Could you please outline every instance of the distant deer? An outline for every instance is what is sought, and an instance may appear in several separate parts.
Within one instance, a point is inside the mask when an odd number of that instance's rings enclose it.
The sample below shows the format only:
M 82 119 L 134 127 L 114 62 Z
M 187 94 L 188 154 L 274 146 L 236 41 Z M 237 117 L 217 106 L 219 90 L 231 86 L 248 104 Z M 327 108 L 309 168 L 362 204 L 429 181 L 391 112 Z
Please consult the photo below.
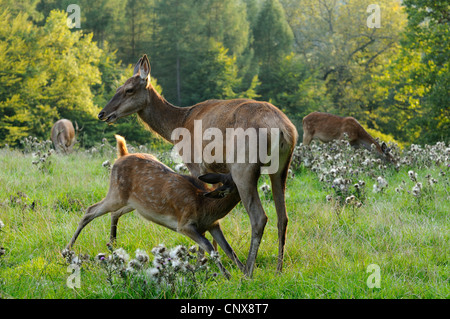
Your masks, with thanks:
M 61 119 L 56 122 L 53 126 L 51 130 L 51 139 L 54 145 L 56 151 L 62 153 L 66 154 L 71 153 L 76 140 L 75 135 L 75 130 L 72 124 L 72 122 L 66 119 Z
M 208 231 L 230 259 L 234 261 L 243 272 L 244 267 L 222 233 L 219 220 L 226 216 L 240 200 L 239 193 L 230 175 L 210 173 L 199 177 L 200 181 L 194 177 L 178 174 L 151 155 L 139 153 L 133 154 L 128 153 L 125 140 L 116 134 L 118 157 L 112 168 L 108 193 L 104 199 L 88 208 L 71 240 L 67 246 L 66 251 L 70 250 L 81 231 L 92 220 L 111 211 L 111 231 L 110 238 L 111 242 L 115 241 L 118 220 L 121 216 L 134 210 L 146 219 L 180 233 L 192 239 L 204 250 L 211 254 L 214 250 L 213 245 L 205 238 L 204 233 Z M 229 278 L 229 273 L 218 260 L 218 265 L 225 276 Z M 221 183 L 224 184 L 212 190 L 206 183 L 212 184 Z
M 279 147 L 273 152 L 278 152 L 279 163 L 277 171 L 269 175 L 271 180 L 273 196 L 278 220 L 278 234 L 279 248 L 277 270 L 282 270 L 286 232 L 288 220 L 285 203 L 285 188 L 288 171 L 298 134 L 295 127 L 284 113 L 270 103 L 246 99 L 218 100 L 208 100 L 189 107 L 177 107 L 166 101 L 153 87 L 150 80 L 150 62 L 145 54 L 135 66 L 133 76 L 117 89 L 116 93 L 99 114 L 98 118 L 108 123 L 112 123 L 123 117 L 136 113 L 148 127 L 169 142 L 175 144 L 177 140 L 172 139 L 172 132 L 179 128 L 186 128 L 191 134 L 192 146 L 196 143 L 194 139 L 194 127 L 196 119 L 202 121 L 202 133 L 209 129 L 218 129 L 223 135 L 223 141 L 233 137 L 227 136 L 227 128 L 233 128 L 245 130 L 249 128 L 259 129 L 258 138 L 261 134 L 261 128 L 271 132 L 271 128 L 279 129 L 279 135 L 274 141 Z M 195 177 L 208 172 L 230 173 L 237 187 L 243 204 L 249 216 L 252 230 L 250 247 L 245 272 L 248 276 L 252 275 L 263 232 L 268 219 L 263 208 L 258 194 L 257 183 L 261 173 L 261 167 L 266 166 L 260 161 L 253 163 L 248 160 L 244 163 L 235 163 L 229 158 L 241 152 L 250 153 L 250 143 L 246 143 L 242 149 L 235 149 L 232 153 L 224 152 L 226 159 L 220 163 L 216 161 L 209 163 L 202 158 L 201 163 L 195 162 L 193 153 L 189 164 L 185 163 L 191 173 Z M 271 135 L 267 140 L 267 149 L 271 146 Z M 202 150 L 208 142 L 202 141 Z
M 392 161 L 393 159 L 390 154 L 390 150 L 384 142 L 380 145 L 359 123 L 354 117 L 342 117 L 326 113 L 317 112 L 313 112 L 303 118 L 303 145 L 309 145 L 314 138 L 318 139 L 323 142 L 329 142 L 333 140 L 344 139 L 344 134 L 346 134 L 350 144 L 354 147 L 363 147 L 371 151 L 372 144 L 374 144 L 376 152 L 385 160 Z

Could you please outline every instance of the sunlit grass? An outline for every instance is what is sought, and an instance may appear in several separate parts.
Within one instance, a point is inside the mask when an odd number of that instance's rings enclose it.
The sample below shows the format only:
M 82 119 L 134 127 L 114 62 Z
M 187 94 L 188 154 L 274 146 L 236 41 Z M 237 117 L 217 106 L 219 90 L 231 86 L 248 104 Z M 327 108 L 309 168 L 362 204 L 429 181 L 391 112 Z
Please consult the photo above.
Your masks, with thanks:
M 419 199 L 406 192 L 399 193 L 394 190 L 404 180 L 409 191 L 414 183 L 408 180 L 408 167 L 398 170 L 388 169 L 385 176 L 390 186 L 380 194 L 372 192 L 373 178 L 366 178 L 367 195 L 361 208 L 356 208 L 325 201 L 328 191 L 313 172 L 303 168 L 295 172 L 295 177 L 288 180 L 286 197 L 289 219 L 284 268 L 281 274 L 276 272 L 278 248 L 275 209 L 270 197 L 261 192 L 263 205 L 269 218 L 258 255 L 254 278 L 247 280 L 219 248 L 224 265 L 233 275 L 229 282 L 219 276 L 217 280 L 205 283 L 201 293 L 201 298 L 450 298 L 449 282 L 450 212 L 448 177 L 439 177 L 439 167 L 416 169 L 421 180 L 429 173 L 440 181 L 432 190 Z M 82 265 L 81 288 L 73 290 L 67 287 L 67 265 L 60 253 L 70 239 L 87 207 L 102 199 L 106 194 L 109 182 L 109 171 L 101 165 L 107 158 L 113 164 L 114 153 L 95 156 L 82 152 L 66 156 L 52 155 L 52 173 L 41 172 L 32 162 L 33 157 L 17 151 L 1 149 L 0 154 L 0 219 L 5 225 L 0 233 L 0 245 L 7 251 L 0 259 L 0 295 L 4 298 L 143 298 L 142 292 L 125 284 L 112 287 L 106 280 L 106 274 L 93 261 Z M 192 246 L 192 240 L 165 228 L 145 221 L 132 212 L 119 220 L 117 247 L 122 247 L 132 255 L 137 248 L 149 251 L 155 246 L 162 243 L 169 247 L 179 245 Z M 224 233 L 241 260 L 246 262 L 251 232 L 250 223 L 245 210 L 240 203 L 222 222 Z M 105 215 L 91 222 L 82 232 L 74 247 L 75 253 L 92 257 L 107 251 L 106 244 L 109 240 L 110 216 Z M 366 267 L 371 264 L 380 265 L 381 288 L 369 288 L 366 282 L 369 275 Z M 262 177 L 260 184 L 269 180 Z M 180 299 L 191 295 L 178 295 Z

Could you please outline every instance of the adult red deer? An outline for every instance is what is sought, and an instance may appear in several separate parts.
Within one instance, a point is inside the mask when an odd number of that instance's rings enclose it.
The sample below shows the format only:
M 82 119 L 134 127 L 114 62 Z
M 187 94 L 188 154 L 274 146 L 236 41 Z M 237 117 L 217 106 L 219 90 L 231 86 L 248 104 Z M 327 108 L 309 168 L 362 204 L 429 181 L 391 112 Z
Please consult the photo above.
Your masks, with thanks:
M 75 144 L 75 131 L 71 121 L 65 119 L 61 119 L 56 122 L 53 126 L 51 130 L 51 139 L 57 152 L 61 152 L 66 154 L 71 153 L 73 149 L 73 145 Z
M 120 217 L 125 214 L 135 210 L 144 218 L 178 232 L 194 240 L 200 247 L 211 255 L 214 253 L 214 247 L 203 234 L 208 230 L 213 237 L 230 259 L 234 261 L 240 269 L 244 271 L 244 266 L 226 240 L 221 229 L 219 220 L 226 216 L 240 200 L 238 191 L 230 175 L 211 173 L 199 176 L 199 180 L 191 176 L 178 174 L 149 154 L 129 154 L 123 137 L 116 135 L 118 154 L 118 159 L 114 164 L 111 171 L 109 191 L 104 199 L 88 208 L 72 238 L 63 253 L 64 256 L 70 251 L 82 229 L 94 219 L 111 211 L 111 241 L 115 242 L 117 224 Z M 217 264 L 225 277 L 229 278 L 230 274 L 217 259 Z M 206 183 L 213 184 L 222 183 L 222 186 L 211 189 Z
M 350 144 L 355 147 L 364 147 L 370 151 L 373 143 L 375 146 L 375 151 L 383 158 L 389 161 L 394 160 L 390 154 L 390 150 L 384 142 L 380 145 L 359 123 L 354 117 L 342 117 L 326 113 L 317 112 L 313 112 L 303 118 L 303 145 L 309 145 L 314 138 L 318 139 L 324 143 L 339 139 L 345 139 L 344 134 L 346 134 Z
M 230 140 L 234 140 L 231 129 L 249 132 L 255 129 L 257 141 L 266 141 L 258 145 L 258 149 L 271 149 L 271 155 L 276 154 L 278 158 L 278 166 L 275 172 L 269 174 L 271 180 L 273 196 L 278 220 L 278 234 L 279 248 L 277 270 L 282 270 L 286 231 L 288 220 L 285 203 L 285 188 L 288 171 L 298 134 L 295 127 L 284 113 L 270 103 L 244 99 L 220 100 L 208 100 L 189 107 L 178 107 L 169 103 L 155 90 L 150 81 L 150 62 L 145 54 L 135 66 L 134 75 L 118 88 L 116 93 L 99 114 L 98 118 L 108 123 L 112 123 L 135 112 L 148 127 L 172 144 L 178 143 L 179 137 L 173 137 L 173 132 L 181 127 L 190 133 L 190 140 L 193 150 L 199 141 L 195 133 L 205 136 L 206 131 L 214 130 L 221 133 L 221 145 Z M 223 173 L 230 173 L 237 187 L 243 204 L 249 216 L 252 230 L 250 247 L 245 270 L 246 275 L 252 276 L 257 255 L 266 223 L 268 218 L 263 208 L 258 194 L 257 183 L 261 173 L 261 168 L 268 164 L 261 159 L 254 162 L 249 160 L 251 143 L 247 142 L 240 148 L 236 147 L 230 151 L 223 148 L 214 150 L 225 155 L 224 161 L 205 161 L 203 157 L 196 162 L 195 151 L 190 153 L 190 160 L 184 162 L 194 177 L 210 172 Z M 232 160 L 244 152 L 245 162 Z M 204 139 L 200 141 L 201 150 L 205 150 L 207 143 Z M 195 132 L 196 124 L 201 122 L 201 132 Z M 272 135 L 272 130 L 279 133 Z

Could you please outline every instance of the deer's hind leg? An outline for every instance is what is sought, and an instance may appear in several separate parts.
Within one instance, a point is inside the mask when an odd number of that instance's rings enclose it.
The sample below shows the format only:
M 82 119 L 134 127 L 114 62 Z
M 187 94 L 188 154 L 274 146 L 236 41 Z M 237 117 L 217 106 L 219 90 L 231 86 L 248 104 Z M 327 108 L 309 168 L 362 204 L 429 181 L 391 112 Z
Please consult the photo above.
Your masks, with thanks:
M 94 219 L 103 215 L 109 212 L 116 211 L 123 207 L 123 204 L 115 200 L 109 200 L 108 195 L 106 198 L 99 202 L 89 207 L 79 223 L 78 227 L 69 243 L 66 247 L 67 250 L 70 250 L 75 242 L 80 233 L 86 225 L 90 223 Z
M 117 225 L 120 217 L 134 210 L 135 209 L 129 206 L 126 206 L 112 213 L 111 214 L 111 221 L 110 240 L 110 244 L 112 244 L 112 245 L 116 242 L 117 232 Z
M 277 217 L 278 237 L 279 245 L 278 254 L 277 271 L 281 272 L 283 267 L 284 251 L 286 241 L 286 237 L 288 221 L 288 217 L 286 208 L 285 195 L 285 190 L 289 167 L 292 155 L 292 152 L 287 158 L 284 164 L 275 174 L 271 174 L 270 176 L 272 187 L 272 191 Z

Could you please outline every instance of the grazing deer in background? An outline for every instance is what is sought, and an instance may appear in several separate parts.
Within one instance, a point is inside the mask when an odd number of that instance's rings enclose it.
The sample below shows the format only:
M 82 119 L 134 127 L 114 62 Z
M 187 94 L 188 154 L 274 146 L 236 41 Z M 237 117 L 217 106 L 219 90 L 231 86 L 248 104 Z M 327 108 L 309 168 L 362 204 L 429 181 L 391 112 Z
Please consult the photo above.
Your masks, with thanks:
M 269 149 L 279 157 L 277 171 L 269 174 L 271 180 L 273 196 L 278 220 L 278 236 L 279 248 L 277 270 L 282 270 L 286 232 L 288 220 L 285 203 L 285 188 L 288 171 L 298 134 L 295 127 L 284 113 L 270 103 L 246 99 L 218 100 L 208 100 L 189 107 L 177 107 L 166 101 L 153 87 L 150 80 L 150 62 L 145 54 L 135 66 L 133 76 L 117 89 L 116 93 L 99 114 L 98 118 L 108 123 L 112 123 L 123 117 L 136 113 L 147 126 L 170 143 L 175 144 L 178 140 L 172 137 L 173 131 L 182 127 L 191 133 L 191 144 L 196 146 L 194 127 L 196 122 L 201 121 L 202 125 L 201 135 L 211 129 L 219 130 L 223 136 L 222 145 L 228 140 L 235 138 L 227 134 L 228 129 L 240 129 L 245 132 L 249 129 L 259 129 L 257 138 L 261 138 L 261 131 L 272 132 L 273 128 L 280 133 L 271 140 L 272 134 L 267 137 L 267 145 L 262 144 L 257 147 Z M 247 156 L 250 152 L 251 143 L 247 143 L 240 149 L 236 148 L 230 152 L 222 151 L 226 158 L 223 162 L 214 161 L 210 163 L 202 157 L 200 162 L 194 160 L 194 152 L 191 152 L 190 163 L 184 162 L 194 177 L 210 172 L 230 174 L 236 185 L 241 199 L 250 219 L 252 232 L 251 241 L 245 272 L 248 276 L 252 275 L 263 232 L 268 219 L 262 206 L 258 193 L 257 185 L 261 172 L 261 168 L 266 166 L 260 161 L 252 162 L 248 160 L 243 163 L 237 163 L 232 160 L 242 152 Z M 205 150 L 206 142 L 201 140 L 201 149 Z M 276 143 L 277 149 L 272 149 L 272 143 Z
M 393 158 L 390 154 L 390 150 L 384 142 L 380 145 L 359 123 L 354 117 L 342 117 L 326 113 L 317 112 L 313 112 L 303 118 L 303 145 L 309 145 L 314 138 L 318 139 L 322 142 L 329 142 L 333 140 L 345 139 L 344 134 L 346 134 L 350 144 L 354 147 L 363 147 L 372 152 L 371 144 L 375 144 L 375 151 L 384 159 L 392 162 Z
M 111 211 L 111 242 L 115 241 L 118 220 L 121 216 L 134 210 L 146 219 L 180 233 L 194 240 L 200 247 L 211 255 L 214 250 L 213 245 L 205 238 L 204 233 L 208 231 L 230 259 L 234 261 L 243 272 L 244 267 L 225 238 L 221 229 L 219 220 L 226 216 L 240 200 L 239 193 L 230 175 L 211 173 L 199 176 L 199 180 L 191 176 L 178 174 L 149 154 L 129 154 L 123 137 L 116 135 L 118 154 L 118 158 L 111 170 L 109 190 L 105 198 L 101 201 L 89 207 L 86 212 L 65 251 L 69 251 L 83 228 L 94 219 Z M 228 279 L 230 275 L 218 260 L 218 266 Z M 211 189 L 206 183 L 213 184 L 222 183 L 222 186 Z
M 57 152 L 61 152 L 65 154 L 71 153 L 76 140 L 75 137 L 75 131 L 71 121 L 65 119 L 61 119 L 56 122 L 53 126 L 51 130 L 51 139 Z

